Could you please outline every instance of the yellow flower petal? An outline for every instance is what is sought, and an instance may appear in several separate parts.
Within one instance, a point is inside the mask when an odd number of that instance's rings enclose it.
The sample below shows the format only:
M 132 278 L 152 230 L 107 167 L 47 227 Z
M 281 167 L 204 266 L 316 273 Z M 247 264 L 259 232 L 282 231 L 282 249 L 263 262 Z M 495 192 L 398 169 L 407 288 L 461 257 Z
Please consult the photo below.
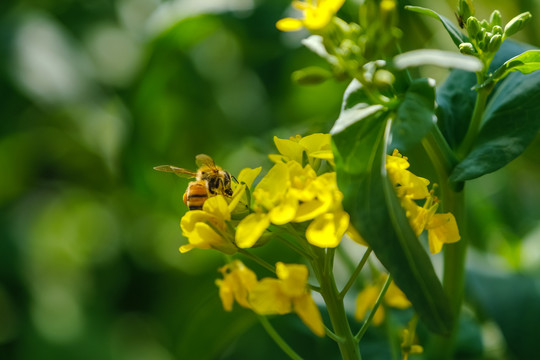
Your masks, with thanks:
M 236 245 L 240 248 L 249 248 L 253 246 L 261 236 L 271 223 L 267 214 L 259 213 L 252 213 L 244 218 L 239 224 L 236 231 L 235 239 Z
M 212 197 L 208 198 L 204 203 L 203 207 L 203 211 L 213 215 L 218 218 L 222 220 L 230 220 L 230 213 L 227 201 L 226 201 L 224 196 L 219 195 Z
M 356 304 L 355 319 L 358 321 L 362 321 L 366 316 L 368 310 L 372 309 L 375 304 L 380 292 L 381 288 L 380 286 L 373 285 L 369 285 L 361 291 L 358 295 L 356 300 Z M 384 319 L 384 311 L 383 306 L 379 306 L 372 320 L 373 325 L 377 326 L 377 325 L 381 324 Z
M 306 231 L 306 238 L 310 244 L 323 248 L 333 248 L 338 246 L 343 236 L 349 225 L 349 216 L 346 212 L 342 211 L 341 212 L 331 213 L 326 213 L 315 218 L 308 227 Z
M 285 198 L 280 202 L 278 206 L 274 207 L 269 213 L 270 220 L 273 224 L 278 225 L 283 225 L 292 221 L 295 217 L 298 206 L 298 200 L 290 196 L 285 196 Z
M 240 172 L 237 179 L 239 184 L 245 183 L 249 189 L 251 187 L 256 177 L 258 176 L 262 169 L 262 167 L 258 167 L 254 169 L 248 168 L 246 168 L 240 171 Z
M 297 210 L 296 215 L 294 219 L 295 222 L 302 222 L 313 219 L 318 216 L 325 213 L 329 208 L 329 204 L 327 202 L 323 202 L 317 199 L 310 201 L 300 204 Z
M 356 229 L 350 224 L 349 223 L 349 227 L 348 227 L 346 232 L 349 237 L 354 241 L 359 244 L 368 247 L 366 246 L 370 246 L 367 243 Z
M 261 315 L 280 314 L 285 314 L 291 312 L 292 307 L 290 298 L 283 293 L 281 280 L 269 278 L 264 278 L 251 289 L 249 296 L 249 301 L 254 311 Z
M 306 293 L 301 296 L 293 299 L 293 306 L 294 310 L 307 327 L 313 331 L 317 336 L 322 337 L 325 335 L 325 331 L 321 315 L 319 310 L 313 299 L 309 293 Z
M 279 261 L 276 265 L 276 274 L 281 281 L 282 279 L 282 287 L 283 291 L 287 296 L 291 297 L 295 297 L 300 296 L 305 293 L 308 276 L 308 270 L 305 265 L 297 264 L 285 264 Z
M 411 306 L 410 302 L 405 295 L 397 285 L 392 281 L 389 286 L 385 294 L 384 298 L 385 304 L 391 307 L 401 309 L 405 309 Z
M 290 160 L 298 162 L 300 164 L 302 164 L 303 153 L 305 149 L 299 142 L 287 139 L 281 139 L 275 136 L 274 137 L 274 141 L 275 145 L 279 152 L 281 154 L 286 157 Z
M 430 251 L 433 254 L 440 252 L 444 243 L 453 243 L 459 241 L 460 239 L 459 231 L 457 225 L 454 215 L 450 213 L 443 214 L 434 214 L 425 228 L 428 229 L 428 236 Z
M 219 289 L 219 295 L 223 306 L 226 311 L 232 311 L 234 299 L 233 291 L 228 282 L 227 282 L 223 280 L 220 279 L 216 280 L 216 285 L 218 285 Z
M 279 20 L 276 24 L 276 26 L 278 30 L 287 32 L 300 30 L 303 26 L 303 24 L 301 20 L 292 18 L 286 18 Z

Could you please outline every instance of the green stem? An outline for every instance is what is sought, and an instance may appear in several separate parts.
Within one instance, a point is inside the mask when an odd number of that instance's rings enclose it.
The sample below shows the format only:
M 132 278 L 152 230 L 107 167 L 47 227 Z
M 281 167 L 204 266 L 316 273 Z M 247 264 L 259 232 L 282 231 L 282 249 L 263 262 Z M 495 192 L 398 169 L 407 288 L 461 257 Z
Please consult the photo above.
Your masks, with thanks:
M 363 336 L 367 330 L 374 316 L 377 311 L 392 280 L 392 278 L 389 274 L 388 277 L 385 282 L 377 299 L 375 304 L 369 314 L 368 317 L 357 334 L 355 336 L 356 341 L 360 341 Z
M 247 257 L 257 263 L 271 272 L 275 274 L 276 272 L 276 268 L 261 258 L 253 254 L 252 254 L 244 249 L 239 248 L 237 252 Z
M 443 288 L 448 297 L 451 310 L 454 315 L 455 321 L 449 337 L 435 337 L 427 352 L 428 357 L 436 359 L 451 358 L 454 344 L 456 339 L 458 327 L 458 321 L 463 300 L 465 275 L 465 265 L 467 242 L 465 234 L 464 197 L 464 188 L 454 189 L 449 182 L 449 176 L 457 161 L 444 139 L 437 129 L 426 136 L 423 142 L 424 147 L 433 164 L 439 180 L 441 199 L 441 212 L 451 212 L 455 217 L 460 230 L 461 240 L 455 243 L 445 245 L 444 254 Z M 486 100 L 478 99 L 482 104 L 475 106 L 475 114 L 478 114 L 476 109 L 483 108 Z M 477 118 L 482 118 L 480 113 Z
M 265 330 L 268 334 L 274 341 L 291 359 L 298 360 L 302 360 L 302 357 L 297 354 L 285 341 L 279 334 L 271 324 L 268 319 L 264 316 L 259 315 L 258 318 Z
M 458 155 L 460 159 L 464 159 L 468 155 L 472 148 L 479 132 L 480 131 L 482 118 L 484 113 L 487 100 L 487 98 L 490 92 L 490 88 L 480 88 L 478 90 L 474 108 L 472 117 L 466 134 L 458 150 Z M 481 77 L 477 75 L 479 85 L 481 82 Z
M 313 247 L 313 251 L 317 255 L 316 259 L 312 264 L 315 274 L 319 281 L 321 289 L 321 293 L 327 308 L 334 333 L 339 340 L 337 343 L 343 360 L 356 360 L 361 359 L 358 343 L 354 337 L 349 324 L 343 301 L 339 294 L 334 277 L 332 266 L 333 262 L 334 250 L 329 248 L 327 252 L 323 249 Z
M 352 274 L 344 288 L 343 288 L 339 294 L 339 298 L 343 299 L 350 288 L 354 283 L 358 276 L 368 259 L 372 251 L 373 250 L 369 247 L 368 247 L 362 258 Z

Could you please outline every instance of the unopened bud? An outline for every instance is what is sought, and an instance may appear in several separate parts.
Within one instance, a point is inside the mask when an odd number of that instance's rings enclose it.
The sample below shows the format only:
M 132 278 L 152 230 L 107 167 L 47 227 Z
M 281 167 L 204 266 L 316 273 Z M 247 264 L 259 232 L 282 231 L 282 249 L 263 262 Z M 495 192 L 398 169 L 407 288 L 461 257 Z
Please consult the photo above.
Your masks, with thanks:
M 498 34 L 502 35 L 504 31 L 503 30 L 501 26 L 497 25 L 495 25 L 494 27 L 493 25 L 492 32 L 494 34 Z
M 332 77 L 332 73 L 329 71 L 319 67 L 315 66 L 311 66 L 300 70 L 298 70 L 292 73 L 291 77 L 293 81 L 301 85 L 314 85 L 322 83 Z
M 530 12 L 525 12 L 515 17 L 507 23 L 504 29 L 504 34 L 507 38 L 508 37 L 516 33 L 521 30 L 530 19 L 532 16 Z
M 478 34 L 482 31 L 479 21 L 474 17 L 469 17 L 466 24 L 467 30 L 469 37 L 474 38 L 472 39 L 476 38 Z
M 471 1 L 469 0 L 460 0 L 458 1 L 457 12 L 458 16 L 466 21 L 470 16 L 474 16 L 474 6 L 473 6 Z
M 487 47 L 487 49 L 488 51 L 493 53 L 497 52 L 502 42 L 502 35 L 498 34 L 494 34 L 496 35 L 493 35 Z
M 485 20 L 482 20 L 480 24 L 482 28 L 486 30 L 490 29 L 490 25 L 487 20 L 483 19 Z
M 490 18 L 490 24 L 493 26 L 497 25 L 500 26 L 502 25 L 502 21 L 501 12 L 500 14 L 499 10 L 494 10 L 491 15 Z
M 389 71 L 382 69 L 380 69 L 375 72 L 373 80 L 374 84 L 380 89 L 384 89 L 389 87 L 393 84 L 395 80 L 395 76 Z
M 476 51 L 472 43 L 466 42 L 465 43 L 461 43 L 459 46 L 459 51 L 463 54 L 468 55 L 472 55 L 476 54 Z

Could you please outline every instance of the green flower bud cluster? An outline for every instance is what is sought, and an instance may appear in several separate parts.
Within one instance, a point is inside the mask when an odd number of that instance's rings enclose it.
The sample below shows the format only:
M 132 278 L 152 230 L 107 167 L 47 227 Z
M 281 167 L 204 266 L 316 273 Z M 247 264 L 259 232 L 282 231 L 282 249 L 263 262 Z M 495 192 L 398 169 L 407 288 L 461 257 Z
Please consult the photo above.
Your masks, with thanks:
M 460 24 L 467 31 L 470 41 L 460 44 L 459 48 L 461 53 L 468 55 L 476 56 L 488 64 L 499 49 L 505 39 L 521 30 L 530 19 L 532 15 L 528 12 L 522 13 L 511 20 L 503 27 L 502 16 L 498 10 L 494 10 L 491 14 L 489 20 L 485 19 L 481 20 L 475 17 L 474 7 L 471 0 L 458 0 L 457 16 Z

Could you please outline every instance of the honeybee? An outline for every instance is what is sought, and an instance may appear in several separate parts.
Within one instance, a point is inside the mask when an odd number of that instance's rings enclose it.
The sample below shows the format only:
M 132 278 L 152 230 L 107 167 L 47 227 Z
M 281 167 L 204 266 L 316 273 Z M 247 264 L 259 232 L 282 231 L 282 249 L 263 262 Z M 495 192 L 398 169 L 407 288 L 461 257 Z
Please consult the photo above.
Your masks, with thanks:
M 230 197 L 233 193 L 231 186 L 231 179 L 234 179 L 229 172 L 225 171 L 220 167 L 216 165 L 214 161 L 210 156 L 203 154 L 196 155 L 196 162 L 198 169 L 196 172 L 170 165 L 163 165 L 154 167 L 155 170 L 174 173 L 180 177 L 195 178 L 195 181 L 190 182 L 183 196 L 183 201 L 190 210 L 201 210 L 205 201 L 210 197 L 218 195 L 222 195 Z

